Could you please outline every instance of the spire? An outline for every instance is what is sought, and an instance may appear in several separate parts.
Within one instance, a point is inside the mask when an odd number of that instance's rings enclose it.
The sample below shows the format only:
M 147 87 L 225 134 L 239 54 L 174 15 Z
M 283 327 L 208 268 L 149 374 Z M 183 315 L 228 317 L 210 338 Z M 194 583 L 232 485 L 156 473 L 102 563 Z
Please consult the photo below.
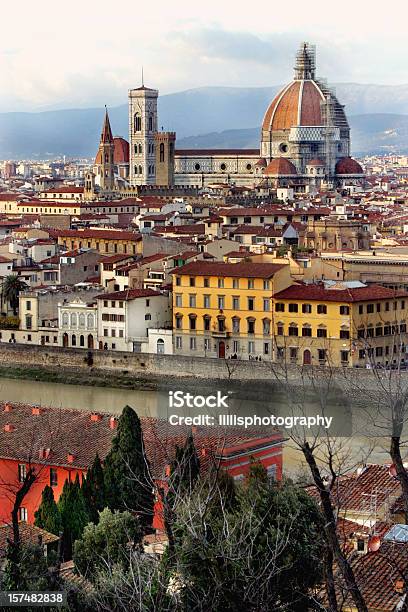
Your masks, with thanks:
M 106 105 L 105 106 L 105 115 L 104 122 L 101 135 L 101 144 L 109 143 L 113 143 L 113 139 L 112 132 L 109 119 L 108 111 Z
M 296 55 L 295 76 L 295 80 L 303 80 L 307 79 L 314 80 L 315 76 L 315 47 L 306 42 L 302 42 L 300 46 L 299 50 Z

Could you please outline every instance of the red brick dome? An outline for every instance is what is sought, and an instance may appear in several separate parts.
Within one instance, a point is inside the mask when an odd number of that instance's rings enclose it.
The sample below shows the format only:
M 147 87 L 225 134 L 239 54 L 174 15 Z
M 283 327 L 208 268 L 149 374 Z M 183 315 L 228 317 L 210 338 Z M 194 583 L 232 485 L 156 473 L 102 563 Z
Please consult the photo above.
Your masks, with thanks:
M 341 159 L 336 163 L 335 172 L 337 174 L 346 175 L 365 174 L 361 166 L 357 161 L 350 157 L 345 157 Z
M 264 171 L 264 175 L 275 175 L 273 176 L 282 175 L 296 175 L 297 173 L 296 168 L 292 162 L 285 158 L 280 157 L 272 160 L 269 164 Z
M 267 165 L 266 159 L 264 158 L 260 158 L 255 164 L 256 167 L 266 167 Z
M 114 145 L 114 164 L 116 165 L 125 164 L 129 163 L 129 145 L 128 141 L 121 137 L 113 137 Z M 100 165 L 102 162 L 101 154 L 99 150 L 95 159 L 95 165 Z
M 285 130 L 295 126 L 319 126 L 323 124 L 321 109 L 321 104 L 326 99 L 317 82 L 310 80 L 297 80 L 292 82 L 277 94 L 267 110 L 264 117 L 262 129 L 266 131 L 277 130 Z

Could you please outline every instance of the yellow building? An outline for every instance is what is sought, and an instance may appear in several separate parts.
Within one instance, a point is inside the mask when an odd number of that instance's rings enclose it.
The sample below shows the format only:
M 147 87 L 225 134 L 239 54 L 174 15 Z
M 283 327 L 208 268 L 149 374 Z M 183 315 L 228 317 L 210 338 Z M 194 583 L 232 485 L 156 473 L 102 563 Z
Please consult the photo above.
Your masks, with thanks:
M 375 364 L 387 366 L 401 361 L 405 362 L 407 339 L 406 327 L 408 316 L 408 293 L 376 285 L 369 286 L 341 283 L 320 283 L 316 284 L 295 284 L 273 295 L 273 332 L 276 345 L 274 359 L 296 364 L 305 364 L 366 367 Z
M 228 358 L 271 360 L 272 355 L 272 296 L 275 292 L 283 290 L 291 284 L 290 265 L 245 262 L 233 264 L 222 262 L 197 261 L 173 270 L 173 315 L 174 349 L 175 354 Z
M 81 229 L 79 230 L 56 230 L 54 234 L 58 239 L 58 244 L 70 250 L 85 248 L 91 248 L 96 250 L 103 254 L 114 254 L 118 253 L 130 255 L 142 254 L 142 235 L 133 232 L 110 229 Z

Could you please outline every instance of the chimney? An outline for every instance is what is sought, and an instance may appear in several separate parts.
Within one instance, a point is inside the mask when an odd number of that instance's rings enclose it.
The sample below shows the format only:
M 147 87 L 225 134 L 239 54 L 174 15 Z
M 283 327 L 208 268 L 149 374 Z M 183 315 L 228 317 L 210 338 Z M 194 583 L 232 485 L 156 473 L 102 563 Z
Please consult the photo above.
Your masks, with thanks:
M 67 462 L 69 463 L 73 463 L 75 459 L 75 455 L 72 453 L 68 453 L 67 456 Z
M 4 426 L 4 431 L 7 432 L 12 432 L 16 429 L 15 428 L 11 423 L 6 423 Z
M 207 449 L 203 447 L 201 449 L 201 456 L 203 457 L 207 456 Z
M 404 580 L 402 579 L 397 579 L 395 583 L 394 588 L 395 592 L 402 594 L 404 593 Z
M 171 467 L 168 463 L 165 467 L 165 476 L 168 477 L 170 476 L 171 472 Z
M 39 458 L 42 459 L 47 459 L 50 455 L 51 450 L 48 448 L 40 447 L 39 452 Z
M 102 420 L 102 415 L 98 413 L 92 413 L 90 417 L 91 421 L 94 422 L 98 422 Z
M 4 412 L 11 412 L 12 410 L 12 405 L 9 403 L 5 403 L 4 406 Z
M 113 416 L 111 416 L 109 420 L 109 427 L 112 429 L 116 429 L 118 421 L 117 417 Z
M 33 406 L 32 409 L 32 415 L 38 416 L 42 414 L 43 410 L 42 408 L 37 406 Z

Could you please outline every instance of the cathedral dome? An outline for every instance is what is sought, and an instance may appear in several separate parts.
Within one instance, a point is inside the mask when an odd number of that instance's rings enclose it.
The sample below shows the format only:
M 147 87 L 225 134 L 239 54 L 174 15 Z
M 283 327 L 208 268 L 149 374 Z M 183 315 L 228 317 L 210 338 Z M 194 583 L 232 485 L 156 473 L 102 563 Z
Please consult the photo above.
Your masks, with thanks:
M 294 81 L 285 87 L 274 99 L 267 110 L 263 122 L 262 129 L 266 131 L 275 130 L 284 130 L 289 129 L 294 126 L 317 126 L 323 124 L 321 109 L 321 104 L 326 99 L 315 81 Z
M 276 176 L 283 175 L 296 175 L 297 173 L 296 168 L 292 162 L 285 158 L 280 157 L 272 160 L 264 171 L 264 175 Z
M 331 112 L 333 124 L 337 127 L 349 128 L 343 108 L 339 103 L 333 92 L 322 82 L 315 77 L 315 50 L 307 43 L 303 43 L 297 53 L 296 60 L 294 80 L 281 90 L 272 101 L 265 114 L 262 126 L 264 132 L 284 130 L 289 130 L 293 127 L 304 126 L 312 127 L 325 125 L 326 121 L 324 116 L 328 98 L 332 104 Z
M 365 174 L 361 166 L 357 161 L 350 157 L 344 157 L 338 161 L 335 167 L 335 174 L 346 175 Z
M 128 141 L 121 137 L 113 137 L 114 147 L 114 165 L 129 164 L 129 145 Z M 100 149 L 96 156 L 95 161 L 95 165 L 101 165 L 102 161 L 102 155 Z

